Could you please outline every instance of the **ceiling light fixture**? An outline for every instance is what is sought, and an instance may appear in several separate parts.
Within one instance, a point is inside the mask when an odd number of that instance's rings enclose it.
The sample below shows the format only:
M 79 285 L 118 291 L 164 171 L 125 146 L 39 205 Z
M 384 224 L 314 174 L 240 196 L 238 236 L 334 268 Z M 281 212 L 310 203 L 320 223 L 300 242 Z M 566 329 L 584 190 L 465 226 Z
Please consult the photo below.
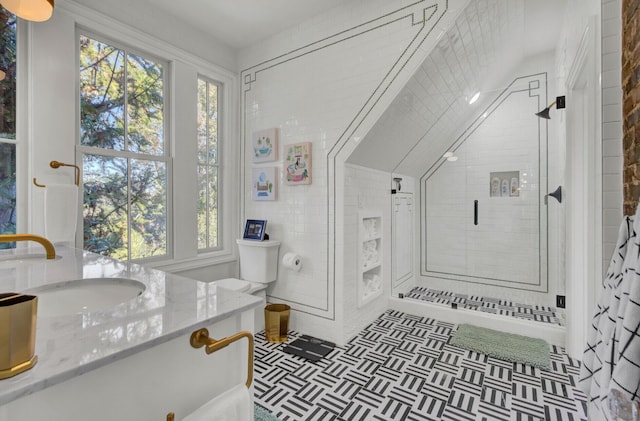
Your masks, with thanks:
M 556 109 L 563 109 L 566 107 L 565 100 L 565 96 L 558 96 L 560 97 L 556 97 L 556 100 L 550 104 L 544 109 L 534 114 L 537 116 L 541 118 L 547 119 L 551 119 L 550 116 L 550 109 L 554 106 L 556 106 Z
M 468 102 L 469 104 L 470 105 L 474 103 L 479 99 L 480 93 L 481 92 L 476 92 L 469 100 Z
M 52 16 L 54 7 L 54 0 L 0 0 L 0 4 L 6 9 L 18 17 L 28 21 L 41 22 L 48 20 Z

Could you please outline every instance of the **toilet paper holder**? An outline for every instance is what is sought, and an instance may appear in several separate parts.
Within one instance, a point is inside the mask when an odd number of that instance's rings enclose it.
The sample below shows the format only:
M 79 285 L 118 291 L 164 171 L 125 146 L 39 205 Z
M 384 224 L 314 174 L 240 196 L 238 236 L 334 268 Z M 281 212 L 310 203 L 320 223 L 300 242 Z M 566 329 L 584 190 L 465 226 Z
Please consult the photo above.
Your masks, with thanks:
M 282 261 L 283 266 L 288 269 L 295 271 L 299 271 L 302 267 L 302 256 L 292 252 L 284 254 Z

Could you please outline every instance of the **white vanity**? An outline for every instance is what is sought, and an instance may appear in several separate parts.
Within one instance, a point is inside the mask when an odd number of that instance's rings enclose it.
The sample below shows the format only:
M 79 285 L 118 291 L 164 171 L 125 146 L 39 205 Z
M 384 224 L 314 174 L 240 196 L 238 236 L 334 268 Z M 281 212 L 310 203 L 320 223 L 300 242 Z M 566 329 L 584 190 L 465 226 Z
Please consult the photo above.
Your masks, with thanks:
M 169 412 L 175 412 L 177 421 L 218 394 L 236 385 L 245 383 L 247 376 L 247 344 L 244 339 L 208 356 L 203 349 L 193 349 L 189 343 L 191 332 L 206 326 L 212 338 L 220 339 L 243 330 L 253 332 L 254 310 L 261 302 L 259 298 L 219 288 L 212 284 L 193 280 L 75 249 L 58 247 L 56 260 L 45 260 L 43 251 L 35 246 L 23 251 L 0 251 L 0 292 L 42 292 L 42 312 L 37 319 L 36 344 L 37 364 L 31 369 L 14 377 L 0 380 L 0 421 L 63 420 L 147 420 L 164 421 Z M 77 284 L 80 289 L 93 279 L 104 283 L 104 277 L 124 285 L 125 302 L 117 298 L 105 308 L 96 307 L 77 313 L 67 313 L 64 306 L 57 305 L 64 296 L 64 290 L 52 294 L 49 286 L 75 280 L 85 280 Z M 43 302 L 57 295 L 56 301 Z M 126 288 L 139 288 L 132 292 Z

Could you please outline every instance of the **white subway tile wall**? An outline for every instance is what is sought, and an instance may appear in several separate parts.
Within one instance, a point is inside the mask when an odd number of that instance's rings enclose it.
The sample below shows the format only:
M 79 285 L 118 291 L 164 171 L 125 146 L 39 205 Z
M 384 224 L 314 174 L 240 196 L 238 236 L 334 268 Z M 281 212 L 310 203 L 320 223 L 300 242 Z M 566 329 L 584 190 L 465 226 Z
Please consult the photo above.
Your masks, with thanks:
M 387 298 L 390 292 L 391 256 L 391 207 L 390 203 L 391 193 L 389 186 L 390 173 L 352 165 L 345 165 L 345 179 L 344 196 L 351 199 L 344 207 L 344 285 L 343 302 L 337 304 L 343 306 L 345 338 L 351 338 L 387 308 Z M 358 228 L 360 212 L 379 213 L 382 217 L 382 265 L 383 295 L 358 310 L 357 294 L 358 270 Z
M 273 238 L 283 241 L 281 252 L 294 251 L 303 256 L 304 266 L 300 272 L 290 272 L 280 268 L 278 282 L 269 289 L 270 300 L 288 302 L 296 311 L 292 323 L 305 323 L 305 332 L 339 342 L 345 337 L 341 327 L 348 318 L 359 321 L 361 314 L 349 304 L 355 299 L 349 279 L 354 280 L 351 255 L 355 249 L 350 233 L 354 206 L 358 207 L 360 168 L 336 168 L 355 147 L 357 138 L 366 135 L 377 119 L 419 66 L 466 1 L 449 1 L 449 11 L 421 45 L 412 45 L 417 51 L 383 94 L 379 86 L 419 30 L 400 15 L 415 17 L 416 6 L 410 1 L 355 0 L 300 24 L 242 52 L 238 59 L 241 70 L 241 126 L 244 169 L 242 175 L 242 216 L 269 219 L 269 232 Z M 620 64 L 620 0 L 603 0 L 602 26 L 603 90 L 603 164 L 605 196 L 603 202 L 604 260 L 608 261 L 614 244 L 609 232 L 616 231 L 622 214 L 621 197 L 621 84 L 616 78 Z M 429 101 L 412 103 L 404 117 L 408 122 L 429 115 L 436 115 L 445 108 L 459 106 L 458 102 L 445 99 L 451 94 L 437 87 L 436 78 L 444 86 L 458 86 L 455 74 L 472 79 L 478 66 L 484 66 L 480 54 L 476 54 L 477 65 L 456 62 L 455 55 L 444 54 L 448 68 L 435 65 L 433 74 L 422 71 L 413 82 L 429 93 Z M 308 141 L 313 143 L 313 183 L 307 186 L 290 186 L 283 183 L 283 145 Z M 280 160 L 255 165 L 251 158 L 251 132 L 275 126 L 280 130 Z M 252 167 L 278 167 L 278 199 L 273 202 L 256 202 L 251 199 Z M 579 26 L 579 22 L 571 27 L 557 61 L 570 64 Z M 404 124 L 387 139 L 395 143 L 405 138 L 414 139 L 421 134 L 417 124 Z M 429 132 L 430 137 L 437 138 L 446 134 L 460 122 L 455 117 L 444 117 Z M 421 150 L 412 150 L 408 160 L 429 156 L 440 156 L 440 149 L 427 141 Z M 489 28 L 470 26 L 458 34 L 464 41 L 480 34 L 490 39 Z M 435 4 L 442 8 L 446 2 L 434 0 L 419 4 Z M 559 65 L 556 78 L 564 77 L 566 69 Z M 577 1 L 569 0 L 569 9 Z M 389 190 L 387 179 L 383 191 Z
M 538 97 L 546 93 L 546 75 L 540 74 L 536 76 L 527 76 L 525 80 L 499 99 L 498 104 L 469 134 L 455 151 L 458 161 L 445 161 L 423 179 L 421 186 L 426 189 L 427 202 L 424 214 L 426 233 L 422 251 L 424 258 L 422 273 L 437 277 L 441 275 L 474 283 L 505 286 L 510 288 L 527 289 L 539 293 L 534 295 L 540 302 L 539 294 L 548 292 L 547 277 L 546 207 L 541 199 L 545 192 L 547 167 L 546 160 L 547 151 L 546 120 L 537 119 L 534 114 L 547 99 Z M 530 82 L 536 82 L 536 89 L 522 91 L 522 85 L 528 86 Z M 474 221 L 474 201 L 478 202 L 478 219 Z M 498 181 L 497 192 L 490 192 L 494 178 Z M 500 182 L 508 182 L 505 193 L 501 192 Z M 516 191 L 512 192 L 512 179 L 517 182 Z M 479 292 L 483 286 L 472 287 Z M 508 290 L 502 295 L 510 296 Z
M 296 311 L 291 323 L 305 323 L 305 331 L 335 341 L 343 340 L 340 329 L 330 322 L 343 316 L 343 303 L 356 298 L 344 293 L 342 262 L 348 238 L 343 227 L 343 203 L 351 198 L 344 194 L 343 173 L 334 177 L 336 169 L 348 154 L 351 140 L 366 132 L 367 119 L 373 121 L 424 58 L 425 52 L 415 52 L 436 37 L 439 32 L 430 30 L 437 24 L 444 24 L 444 20 L 427 19 L 423 25 L 415 25 L 431 13 L 437 11 L 436 17 L 451 13 L 465 1 L 429 1 L 416 2 L 399 1 L 385 2 L 355 1 L 294 28 L 242 53 L 239 60 L 242 67 L 241 121 L 243 154 L 242 211 L 245 218 L 268 219 L 270 237 L 282 241 L 281 254 L 294 250 L 303 256 L 303 268 L 299 273 L 280 269 L 277 283 L 268 289 L 269 301 L 289 303 Z M 290 186 L 283 183 L 282 153 L 285 145 L 300 142 L 313 142 L 312 185 Z M 276 126 L 280 132 L 280 160 L 256 164 L 252 162 L 251 134 L 255 131 Z M 278 197 L 276 201 L 253 201 L 251 197 L 252 182 L 251 177 L 252 167 L 278 167 Z M 388 194 L 390 174 L 383 181 L 378 173 L 379 194 Z M 428 40 L 419 46 L 415 41 L 417 33 Z M 311 320 L 315 317 L 326 321 Z M 327 326 L 335 327 L 327 332 Z
M 622 5 L 621 0 L 602 0 L 601 32 L 602 40 L 602 105 L 603 109 L 602 122 L 603 163 L 602 167 L 603 173 L 603 275 L 607 268 L 615 247 L 616 233 L 622 219 L 622 160 L 622 99 L 621 76 L 621 29 L 621 13 Z

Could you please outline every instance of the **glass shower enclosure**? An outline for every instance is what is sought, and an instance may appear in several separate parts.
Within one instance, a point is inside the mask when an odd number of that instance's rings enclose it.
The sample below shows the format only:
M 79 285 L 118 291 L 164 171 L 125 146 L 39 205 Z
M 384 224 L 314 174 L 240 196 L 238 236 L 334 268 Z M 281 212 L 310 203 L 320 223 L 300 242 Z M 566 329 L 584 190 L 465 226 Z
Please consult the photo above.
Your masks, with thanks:
M 454 281 L 540 292 L 548 292 L 548 219 L 545 193 L 547 192 L 548 128 L 547 122 L 534 114 L 547 105 L 547 73 L 519 76 L 481 111 L 438 161 L 420 178 L 421 198 L 421 248 L 422 260 L 421 275 Z

